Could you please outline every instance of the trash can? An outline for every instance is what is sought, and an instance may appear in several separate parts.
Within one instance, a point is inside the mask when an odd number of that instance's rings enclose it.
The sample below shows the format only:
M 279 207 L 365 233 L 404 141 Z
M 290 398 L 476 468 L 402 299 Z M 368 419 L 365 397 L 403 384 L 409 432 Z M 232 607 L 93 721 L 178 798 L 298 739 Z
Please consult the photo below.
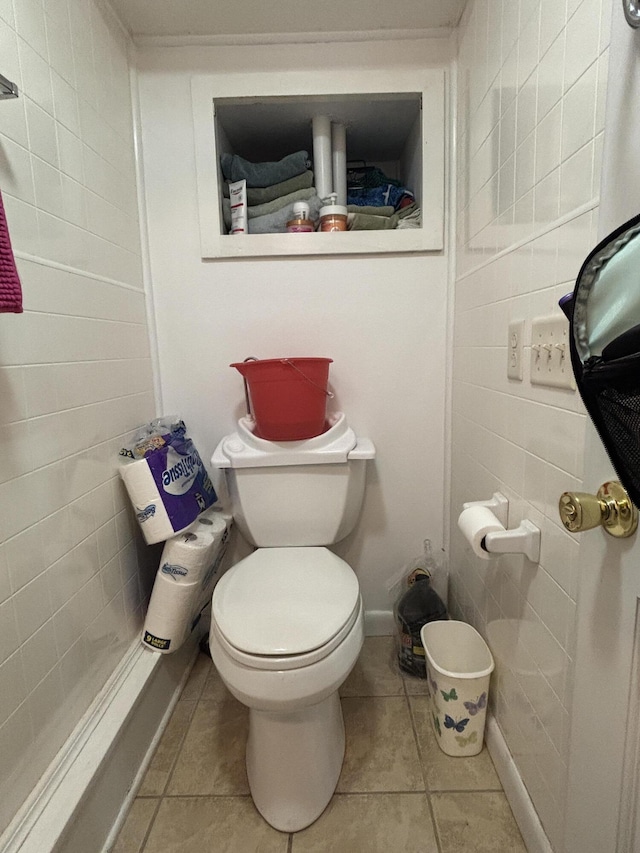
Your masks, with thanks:
M 431 720 L 438 744 L 444 753 L 453 756 L 470 756 L 478 754 L 482 750 L 489 690 L 490 675 L 494 668 L 494 660 L 488 647 L 481 635 L 470 625 L 460 621 L 451 620 L 426 623 L 421 630 L 421 639 L 425 649 L 428 689 L 431 702 Z

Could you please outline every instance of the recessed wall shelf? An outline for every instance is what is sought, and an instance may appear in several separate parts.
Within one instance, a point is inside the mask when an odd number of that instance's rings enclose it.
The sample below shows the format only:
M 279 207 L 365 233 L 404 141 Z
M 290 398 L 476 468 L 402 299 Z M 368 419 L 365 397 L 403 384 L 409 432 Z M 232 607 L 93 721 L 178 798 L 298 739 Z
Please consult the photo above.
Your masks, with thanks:
M 280 74 L 229 74 L 192 77 L 192 89 L 202 258 L 414 252 L 442 250 L 444 243 L 444 71 L 438 68 L 389 75 L 371 71 Z M 220 153 L 234 153 L 254 162 L 276 160 L 297 150 L 313 151 L 311 121 L 315 114 L 325 114 L 347 126 L 347 159 L 380 166 L 389 177 L 396 177 L 414 193 L 422 211 L 422 228 L 299 234 L 253 234 L 232 236 L 225 233 L 222 216 Z

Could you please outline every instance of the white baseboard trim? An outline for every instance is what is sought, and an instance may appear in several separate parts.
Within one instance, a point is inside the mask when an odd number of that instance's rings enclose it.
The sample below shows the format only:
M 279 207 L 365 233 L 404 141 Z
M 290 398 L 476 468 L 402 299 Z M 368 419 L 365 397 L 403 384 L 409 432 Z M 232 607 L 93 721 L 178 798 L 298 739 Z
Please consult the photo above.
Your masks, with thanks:
M 365 636 L 384 636 L 396 634 L 396 627 L 392 611 L 365 611 Z
M 487 714 L 485 741 L 511 809 L 524 841 L 528 853 L 553 853 L 553 849 L 546 835 L 543 827 L 498 724 L 493 715 Z
M 152 753 L 150 747 L 158 739 L 187 678 L 197 650 L 196 637 L 172 655 L 163 655 L 143 648 L 138 639 L 133 643 L 116 670 L 43 776 L 39 784 L 0 839 L 0 849 L 5 853 L 83 853 L 107 850 L 125 813 L 123 808 L 134 794 Z

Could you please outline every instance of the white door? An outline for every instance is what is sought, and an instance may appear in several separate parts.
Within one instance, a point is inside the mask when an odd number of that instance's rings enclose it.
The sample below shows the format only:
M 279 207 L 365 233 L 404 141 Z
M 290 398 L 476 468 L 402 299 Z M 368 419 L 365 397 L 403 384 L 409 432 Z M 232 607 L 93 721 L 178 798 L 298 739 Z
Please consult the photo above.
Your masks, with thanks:
M 577 617 L 575 689 L 571 733 L 566 842 L 565 853 L 640 853 L 640 727 L 638 723 L 640 708 L 640 533 L 626 540 L 616 540 L 600 529 L 581 533 L 581 562 Z M 621 0 L 613 0 L 613 12 L 599 232 L 601 238 L 640 211 L 640 30 L 631 30 L 624 17 Z M 585 452 L 584 490 L 595 493 L 603 482 L 617 478 L 593 427 L 589 422 Z

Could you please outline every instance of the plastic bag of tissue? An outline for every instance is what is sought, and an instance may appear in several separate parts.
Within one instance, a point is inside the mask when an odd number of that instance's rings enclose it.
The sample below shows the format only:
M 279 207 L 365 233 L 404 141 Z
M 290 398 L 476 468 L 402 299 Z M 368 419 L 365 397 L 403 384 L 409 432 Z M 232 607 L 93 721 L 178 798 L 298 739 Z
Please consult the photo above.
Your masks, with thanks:
M 173 417 L 157 418 L 140 428 L 134 435 L 132 446 L 120 449 L 120 455 L 133 460 L 141 459 L 158 449 L 172 443 L 183 441 L 186 435 L 186 427 L 183 420 Z
M 193 442 L 188 436 L 184 422 L 177 417 L 156 419 L 143 427 L 134 435 L 131 446 L 122 449 L 119 454 L 130 461 L 120 467 L 120 473 L 136 513 L 136 517 L 147 543 L 151 544 L 166 540 L 192 523 L 200 513 L 213 504 L 217 499 L 212 483 Z
M 424 540 L 424 554 L 414 559 L 405 569 L 407 573 L 405 589 L 395 604 L 394 615 L 398 631 L 398 664 L 403 671 L 420 678 L 426 678 L 425 653 L 421 638 L 421 628 L 430 621 L 445 620 L 449 618 L 446 606 L 432 585 L 432 576 L 437 570 L 437 564 L 432 554 L 430 540 Z

